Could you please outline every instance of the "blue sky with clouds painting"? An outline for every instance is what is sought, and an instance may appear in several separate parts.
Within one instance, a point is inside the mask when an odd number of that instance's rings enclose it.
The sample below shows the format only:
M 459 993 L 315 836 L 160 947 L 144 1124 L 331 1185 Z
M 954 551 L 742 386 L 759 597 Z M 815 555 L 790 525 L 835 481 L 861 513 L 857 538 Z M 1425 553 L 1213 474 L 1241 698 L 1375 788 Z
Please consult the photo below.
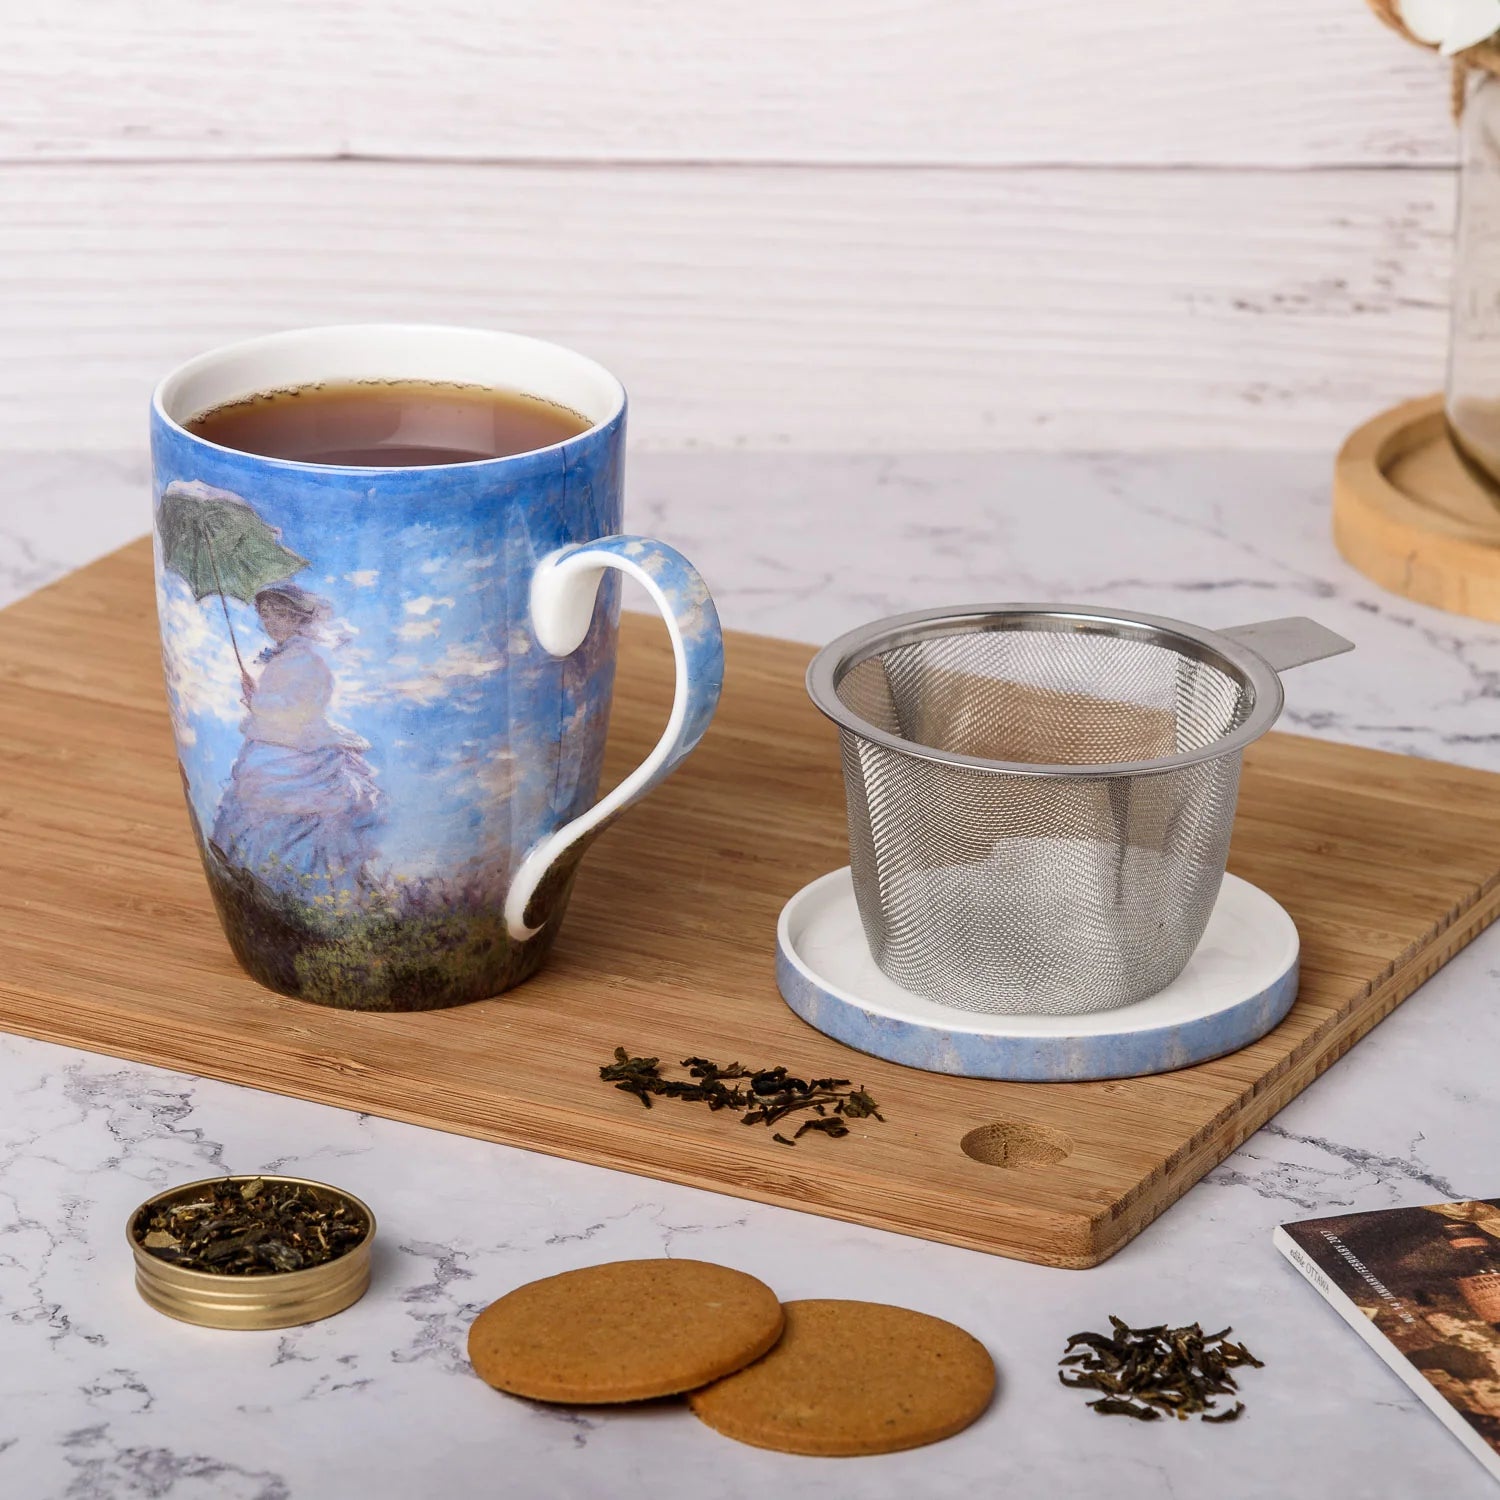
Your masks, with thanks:
M 507 488 L 497 492 L 495 470 L 448 471 L 443 487 L 419 471 L 399 476 L 270 465 L 157 432 L 157 494 L 175 479 L 202 480 L 243 497 L 309 564 L 290 580 L 328 600 L 333 614 L 323 649 L 337 685 L 329 717 L 365 737 L 383 799 L 378 866 L 408 876 L 510 869 L 529 843 L 591 802 L 602 753 L 611 672 L 605 631 L 597 627 L 581 652 L 561 663 L 540 651 L 527 624 L 528 587 L 535 559 L 561 543 L 617 528 L 618 486 L 614 453 L 605 445 L 564 467 L 557 455 L 533 454 L 508 469 Z M 218 596 L 196 601 L 182 579 L 165 572 L 158 579 L 166 671 L 183 760 L 200 826 L 208 829 L 242 740 L 239 675 Z M 229 600 L 230 619 L 247 665 L 270 643 L 252 606 Z M 560 751 L 557 730 L 570 730 Z

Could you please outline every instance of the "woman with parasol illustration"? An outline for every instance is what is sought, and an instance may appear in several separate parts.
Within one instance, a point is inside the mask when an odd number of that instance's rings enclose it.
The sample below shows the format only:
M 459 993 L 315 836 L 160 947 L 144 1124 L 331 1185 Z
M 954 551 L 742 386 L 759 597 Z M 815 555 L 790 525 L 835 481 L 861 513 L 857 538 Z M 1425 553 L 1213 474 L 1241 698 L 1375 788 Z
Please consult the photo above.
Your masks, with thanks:
M 373 772 L 363 756 L 369 743 L 327 717 L 335 680 L 325 657 L 328 602 L 290 583 L 259 590 L 253 603 L 272 644 L 259 654 L 260 677 L 242 674 L 247 715 L 241 726 L 246 740 L 236 759 L 216 817 L 212 839 L 233 863 L 246 867 L 271 884 L 310 896 L 346 891 L 358 896 L 366 885 L 379 799 Z
M 199 599 L 218 593 L 239 665 L 246 715 L 241 725 L 244 739 L 216 814 L 211 840 L 232 864 L 248 869 L 268 884 L 310 900 L 345 892 L 356 898 L 367 888 L 380 795 L 365 756 L 368 742 L 327 717 L 335 683 L 328 659 L 330 606 L 326 600 L 286 580 L 307 562 L 281 545 L 277 534 L 240 497 L 194 482 L 169 485 L 157 515 L 165 566 L 185 578 Z M 225 602 L 228 596 L 252 603 L 271 644 L 257 656 L 258 677 L 245 668 Z

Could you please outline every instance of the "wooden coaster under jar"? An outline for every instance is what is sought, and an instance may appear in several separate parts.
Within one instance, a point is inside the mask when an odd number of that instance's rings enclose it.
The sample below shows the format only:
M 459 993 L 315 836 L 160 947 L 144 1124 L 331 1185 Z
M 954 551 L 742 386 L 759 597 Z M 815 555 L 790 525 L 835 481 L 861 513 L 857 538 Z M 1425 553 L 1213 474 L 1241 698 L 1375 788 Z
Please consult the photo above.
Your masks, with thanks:
M 137 1291 L 150 1306 L 175 1319 L 206 1328 L 265 1330 L 316 1322 L 356 1303 L 368 1287 L 376 1221 L 369 1207 L 355 1196 L 330 1185 L 306 1179 L 269 1174 L 246 1174 L 204 1179 L 164 1190 L 134 1210 L 127 1224 L 127 1237 L 135 1259 Z M 341 1253 L 323 1263 L 286 1271 L 237 1272 L 196 1270 L 160 1257 L 143 1245 L 150 1219 L 161 1210 L 203 1201 L 223 1187 L 255 1186 L 297 1189 L 320 1205 L 342 1206 L 346 1214 L 364 1226 L 363 1236 Z
M 1335 465 L 1333 518 L 1335 543 L 1347 561 L 1381 587 L 1422 604 L 1484 620 L 1500 621 L 1500 503 L 1462 461 L 1449 435 L 1442 396 L 1436 395 L 1404 403 L 1380 414 L 1348 435 Z

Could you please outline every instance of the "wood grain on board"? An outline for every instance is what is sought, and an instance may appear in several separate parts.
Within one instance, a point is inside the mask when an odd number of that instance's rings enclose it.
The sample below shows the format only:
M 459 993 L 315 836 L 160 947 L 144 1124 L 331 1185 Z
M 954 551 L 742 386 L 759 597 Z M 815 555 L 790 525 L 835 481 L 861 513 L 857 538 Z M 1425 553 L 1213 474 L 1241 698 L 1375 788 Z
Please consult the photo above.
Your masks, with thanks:
M 1012 1085 L 923 1074 L 852 1053 L 796 1021 L 777 996 L 772 961 L 774 918 L 787 895 L 846 859 L 834 734 L 805 700 L 800 679 L 810 648 L 748 636 L 731 637 L 725 700 L 715 727 L 683 769 L 590 851 L 552 967 L 515 993 L 470 1007 L 421 1015 L 364 1015 L 322 1009 L 263 992 L 236 969 L 219 932 L 188 834 L 159 677 L 148 547 L 139 542 L 0 612 L 0 1026 L 24 1034 L 1015 1257 L 1074 1267 L 1096 1264 L 1129 1240 L 1493 919 L 1500 904 L 1500 776 L 1293 737 L 1271 736 L 1250 751 L 1230 867 L 1284 902 L 1304 940 L 1302 993 L 1286 1022 L 1233 1057 L 1157 1078 L 1080 1085 Z M 651 1110 L 598 1082 L 597 1069 L 617 1044 L 672 1060 L 693 1053 L 856 1078 L 877 1097 L 885 1115 L 840 1141 L 807 1140 L 791 1151 L 734 1119 L 666 1101 Z M 609 764 L 617 776 L 655 739 L 669 700 L 670 652 L 653 624 L 627 616 Z
M 614 367 L 632 393 L 632 440 L 644 446 L 890 452 L 974 449 L 1127 450 L 1334 447 L 1369 412 L 1441 380 L 1452 179 L 1440 171 L 1283 174 L 855 169 L 527 167 L 377 163 L 295 164 L 0 167 L 0 282 L 25 291 L 0 301 L 0 448 L 138 446 L 151 384 L 177 362 L 232 338 L 289 326 L 357 320 L 441 321 L 516 329 L 572 344 Z
M 869 162 L 874 163 L 1306 166 L 1448 163 L 1454 155 L 1443 64 L 1387 34 L 1358 0 L 1193 0 L 1192 4 L 1122 4 L 1117 0 L 819 0 L 768 0 L 749 8 L 675 0 L 578 0 L 566 6 L 499 0 L 260 0 L 254 5 L 203 5 L 200 0 L 76 0 L 18 16 L 0 53 L 0 161 L 368 155 L 500 160 Z

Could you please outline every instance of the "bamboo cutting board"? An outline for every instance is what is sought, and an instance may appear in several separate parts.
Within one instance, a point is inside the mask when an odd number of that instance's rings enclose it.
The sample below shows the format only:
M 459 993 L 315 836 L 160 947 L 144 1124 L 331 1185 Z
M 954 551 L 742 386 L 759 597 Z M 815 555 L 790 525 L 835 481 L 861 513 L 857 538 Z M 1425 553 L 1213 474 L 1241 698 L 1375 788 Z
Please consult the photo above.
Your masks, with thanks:
M 219 932 L 189 834 L 160 683 L 148 545 L 142 541 L 0 613 L 0 1026 L 27 1035 L 1033 1261 L 1084 1268 L 1108 1258 L 1492 921 L 1500 903 L 1500 776 L 1275 734 L 1249 751 L 1230 868 L 1276 895 L 1301 927 L 1303 990 L 1289 1018 L 1265 1039 L 1228 1058 L 1152 1079 L 1068 1085 L 1010 1084 L 917 1073 L 852 1052 L 806 1027 L 784 1007 L 774 984 L 774 919 L 787 896 L 847 858 L 834 733 L 808 704 L 800 683 L 809 648 L 744 635 L 730 638 L 727 688 L 717 723 L 685 768 L 590 851 L 551 967 L 511 995 L 455 1010 L 403 1016 L 330 1011 L 265 992 L 238 971 Z M 858 1121 L 846 1140 L 807 1137 L 792 1151 L 729 1115 L 665 1100 L 649 1111 L 596 1076 L 616 1045 L 672 1061 L 694 1054 L 854 1079 L 878 1098 L 886 1122 Z M 671 655 L 651 621 L 627 616 L 611 747 L 614 774 L 639 760 L 666 718 Z

